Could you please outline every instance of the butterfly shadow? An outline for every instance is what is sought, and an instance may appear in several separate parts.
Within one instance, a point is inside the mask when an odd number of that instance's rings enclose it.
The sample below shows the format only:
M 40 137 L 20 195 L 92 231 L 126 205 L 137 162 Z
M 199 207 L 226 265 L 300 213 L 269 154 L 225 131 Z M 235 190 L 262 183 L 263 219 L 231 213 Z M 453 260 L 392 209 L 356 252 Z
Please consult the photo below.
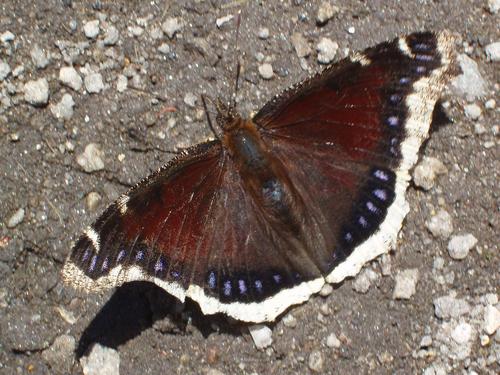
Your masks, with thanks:
M 77 360 L 87 354 L 88 350 L 96 343 L 115 349 L 137 336 L 147 329 L 152 328 L 164 334 L 187 335 L 189 325 L 193 326 L 201 332 L 203 336 L 207 337 L 214 332 L 225 333 L 236 336 L 241 334 L 245 324 L 229 320 L 221 314 L 209 316 L 203 314 L 197 304 L 189 300 L 183 304 L 162 289 L 151 283 L 145 282 L 132 282 L 119 287 L 81 334 L 75 353 Z

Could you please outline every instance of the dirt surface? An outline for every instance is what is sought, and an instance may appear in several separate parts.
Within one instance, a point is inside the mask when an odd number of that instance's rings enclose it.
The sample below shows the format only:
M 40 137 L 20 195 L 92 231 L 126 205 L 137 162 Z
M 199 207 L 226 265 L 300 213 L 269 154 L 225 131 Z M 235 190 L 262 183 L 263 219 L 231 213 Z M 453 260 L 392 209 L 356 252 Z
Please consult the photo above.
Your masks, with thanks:
M 4 0 L 0 5 L 0 34 L 10 30 L 15 39 L 0 44 L 0 58 L 13 70 L 0 84 L 5 99 L 0 106 L 0 374 L 82 373 L 80 358 L 86 356 L 94 343 L 118 350 L 121 374 L 204 374 L 375 373 L 379 374 L 442 373 L 498 373 L 500 364 L 500 334 L 484 334 L 483 306 L 498 304 L 499 270 L 499 196 L 498 109 L 484 107 L 489 98 L 498 101 L 499 65 L 487 60 L 483 46 L 499 40 L 499 15 L 490 14 L 486 1 L 338 1 L 339 12 L 323 26 L 316 23 L 319 1 L 211 2 L 119 1 Z M 243 66 L 238 108 L 245 115 L 257 110 L 273 95 L 307 76 L 289 38 L 295 31 L 303 34 L 313 51 L 305 61 L 311 72 L 321 69 L 315 49 L 322 37 L 328 37 L 340 45 L 337 57 L 416 30 L 447 28 L 462 38 L 457 52 L 468 54 L 477 64 L 489 86 L 485 97 L 473 101 L 483 110 L 476 122 L 463 115 L 465 100 L 447 94 L 448 113 L 454 122 L 438 128 L 421 153 L 441 160 L 448 170 L 428 192 L 411 186 L 408 193 L 411 210 L 402 229 L 398 248 L 381 262 L 372 262 L 368 292 L 360 293 L 355 280 L 347 280 L 326 297 L 315 296 L 272 325 L 273 344 L 264 350 L 257 350 L 246 326 L 220 316 L 204 317 L 195 304 L 181 305 L 163 291 L 146 283 L 133 283 L 103 295 L 81 294 L 62 284 L 58 273 L 74 239 L 117 195 L 168 160 L 178 149 L 205 140 L 210 134 L 198 96 L 229 97 L 233 91 L 235 71 L 235 19 L 217 27 L 216 20 L 242 11 L 238 56 Z M 442 208 L 452 216 L 453 234 L 472 233 L 479 241 L 464 260 L 453 260 L 447 252 L 448 239 L 434 237 L 423 224 Z M 61 52 L 61 41 L 86 44 L 80 51 L 73 45 L 63 51 L 74 51 L 73 64 L 80 73 L 91 68 L 102 73 L 105 89 L 92 95 L 83 88 L 73 91 L 58 80 L 60 68 L 68 65 Z M 396 275 L 407 268 L 420 271 L 416 292 L 407 300 L 392 299 Z M 49 104 L 35 107 L 23 101 L 24 83 L 46 77 L 50 93 Z M 90 142 L 98 144 L 103 153 L 104 169 L 90 173 L 84 172 L 76 159 Z M 469 311 L 452 318 L 436 316 L 435 299 L 449 294 L 468 303 Z M 74 113 L 66 119 L 57 119 L 50 109 L 68 92 L 75 102 Z M 159 31 L 162 23 L 175 16 L 184 26 L 171 38 Z M 37 67 L 31 56 L 36 44 L 50 57 L 47 67 Z M 83 25 L 99 18 L 101 30 L 95 39 L 86 38 Z M 120 35 L 115 45 L 104 46 L 105 29 L 113 24 Z M 472 328 L 465 345 L 452 334 L 461 323 Z M 275 71 L 271 80 L 263 80 L 257 68 L 268 61 Z M 128 77 L 128 89 L 118 92 L 116 82 L 120 73 Z M 87 195 L 96 191 L 102 198 L 96 207 L 89 207 Z M 21 222 L 6 226 L 18 209 L 25 211 Z M 340 347 L 326 343 L 332 332 L 340 339 Z M 186 93 L 196 96 L 195 106 L 187 105 Z M 261 27 L 269 28 L 269 38 L 257 36 Z M 467 346 L 465 356 L 454 351 L 458 344 Z M 61 346 L 53 343 L 62 337 L 70 344 Z M 171 51 L 157 50 L 165 42 Z M 428 335 L 431 343 L 420 341 Z M 476 130 L 480 123 L 486 131 Z

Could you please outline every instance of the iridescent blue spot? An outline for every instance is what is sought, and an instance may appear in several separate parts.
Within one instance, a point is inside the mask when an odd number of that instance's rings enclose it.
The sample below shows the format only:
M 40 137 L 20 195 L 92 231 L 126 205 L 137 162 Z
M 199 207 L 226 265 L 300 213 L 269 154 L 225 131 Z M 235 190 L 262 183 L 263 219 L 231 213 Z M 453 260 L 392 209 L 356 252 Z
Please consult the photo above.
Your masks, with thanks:
M 348 242 L 352 242 L 353 238 L 352 233 L 350 232 L 346 232 L 344 236 L 344 239 Z
M 418 54 L 414 56 L 416 57 L 415 58 L 420 61 L 429 62 L 433 60 L 434 58 L 434 56 L 430 55 Z
M 374 202 L 368 201 L 366 204 L 367 209 L 371 212 L 373 213 L 377 213 L 378 212 L 378 208 L 372 203 Z
M 172 271 L 170 272 L 171 276 L 175 279 L 178 279 L 180 277 L 180 273 L 177 271 Z
M 426 68 L 423 66 L 417 66 L 416 71 L 418 74 L 422 74 L 426 72 Z
M 412 50 L 417 51 L 427 51 L 431 50 L 432 47 L 429 44 L 425 43 L 414 43 L 416 44 L 412 45 Z
M 389 99 L 392 104 L 399 104 L 401 100 L 401 96 L 398 94 L 394 94 L 390 95 Z
M 396 146 L 398 142 L 397 138 L 393 138 L 390 140 L 391 148 L 390 146 L 390 151 L 392 155 L 396 156 L 398 155 Z
M 358 223 L 364 228 L 367 228 L 368 226 L 368 222 L 364 216 L 360 216 L 358 219 Z
M 273 278 L 276 284 L 279 284 L 281 282 L 282 278 L 280 274 L 275 274 L 274 273 Z
M 109 265 L 109 261 L 108 257 L 106 257 L 103 262 L 101 268 L 102 271 L 106 271 L 107 270 Z
M 379 179 L 383 181 L 387 181 L 389 180 L 389 176 L 385 171 L 377 169 L 377 170 L 374 171 L 374 176 Z
M 82 262 L 85 262 L 87 259 L 88 261 L 88 259 L 90 255 L 90 250 L 87 248 L 84 253 L 82 257 Z
M 223 287 L 223 292 L 225 296 L 230 296 L 231 294 L 231 289 L 232 287 L 231 282 L 232 281 L 228 280 L 224 282 Z
M 245 281 L 240 279 L 239 281 L 238 279 L 238 285 L 240 293 L 241 294 L 245 294 L 247 292 L 247 288 L 245 282 Z
M 160 256 L 155 264 L 154 269 L 155 273 L 158 273 L 164 270 L 164 262 L 161 256 Z
M 136 261 L 140 261 L 143 260 L 144 256 L 144 251 L 141 250 L 137 252 L 135 259 Z
M 93 272 L 95 268 L 97 261 L 97 257 L 98 259 L 97 255 L 94 255 L 91 260 L 91 262 L 89 268 L 89 272 Z
M 399 118 L 396 116 L 389 116 L 386 121 L 387 121 L 387 124 L 392 127 L 395 127 L 399 125 Z
M 379 199 L 383 201 L 387 200 L 387 191 L 383 189 L 375 189 L 373 192 L 374 195 Z
M 255 280 L 254 284 L 255 286 L 255 287 L 259 293 L 262 293 L 263 289 L 262 281 L 260 280 Z
M 400 77 L 399 83 L 402 85 L 408 85 L 406 84 L 410 83 L 410 78 L 406 77 L 402 77 L 401 79 Z
M 213 271 L 209 273 L 208 280 L 208 284 L 211 289 L 214 289 L 216 285 L 216 277 L 214 272 Z
M 118 254 L 116 260 L 117 263 L 121 262 L 124 258 L 126 253 L 125 250 L 122 249 Z

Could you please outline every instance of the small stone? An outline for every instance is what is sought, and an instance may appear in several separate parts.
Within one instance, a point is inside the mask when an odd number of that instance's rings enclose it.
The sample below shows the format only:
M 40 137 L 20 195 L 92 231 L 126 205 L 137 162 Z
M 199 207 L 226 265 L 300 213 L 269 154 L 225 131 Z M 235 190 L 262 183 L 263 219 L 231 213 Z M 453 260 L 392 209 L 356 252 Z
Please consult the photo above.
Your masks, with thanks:
M 256 324 L 249 327 L 249 331 L 255 345 L 259 349 L 264 349 L 270 346 L 273 342 L 272 335 L 272 331 L 269 327 L 260 324 Z
M 283 319 L 283 324 L 287 327 L 291 328 L 295 328 L 297 325 L 297 321 L 295 317 L 291 314 L 287 314 Z
M 324 363 L 324 361 L 323 356 L 321 352 L 317 350 L 315 350 L 310 353 L 308 361 L 308 365 L 311 370 L 318 373 L 323 371 Z
M 494 109 L 496 107 L 496 103 L 495 99 L 492 98 L 485 102 L 485 109 L 489 109 L 487 110 Z
M 451 85 L 455 93 L 460 96 L 465 98 L 470 101 L 483 96 L 487 94 L 487 84 L 479 71 L 477 63 L 465 54 L 460 54 L 457 59 L 457 60 L 463 73 L 453 80 Z
M 71 95 L 66 93 L 57 104 L 51 106 L 51 111 L 54 116 L 58 119 L 70 119 L 73 115 L 73 108 L 75 103 Z
M 468 314 L 471 310 L 469 303 L 463 299 L 458 299 L 452 294 L 440 297 L 433 300 L 436 318 L 437 317 L 441 319 L 457 318 L 462 315 Z
M 26 68 L 22 65 L 19 65 L 15 67 L 12 72 L 13 77 L 17 77 L 16 78 L 20 76 L 24 73 L 25 69 Z
M 87 75 L 86 75 L 84 79 L 84 84 L 86 89 L 88 93 L 97 93 L 101 92 L 104 88 L 104 84 L 103 82 L 102 75 L 99 73 L 91 73 Z
M 488 0 L 488 8 L 490 12 L 490 13 L 495 14 L 500 10 L 500 0 Z
M 118 76 L 116 82 L 116 87 L 117 91 L 121 93 L 125 91 L 127 89 L 128 83 L 128 79 L 125 75 L 121 74 L 119 75 Z
M 352 26 L 348 28 L 347 31 L 349 34 L 354 34 L 355 32 L 355 27 Z
M 391 256 L 387 254 L 382 254 L 382 256 L 378 259 L 380 267 L 381 273 L 384 276 L 390 276 L 392 271 L 391 272 L 392 265 L 391 260 Z
M 328 64 L 332 62 L 338 50 L 339 46 L 337 42 L 335 42 L 328 38 L 322 38 L 317 46 L 318 56 L 317 58 L 319 63 L 324 64 Z
M 324 284 L 319 293 L 321 295 L 319 296 L 325 297 L 329 296 L 333 291 L 333 288 L 331 284 L 327 283 L 325 284 Z
M 49 87 L 47 79 L 41 78 L 35 81 L 31 81 L 27 82 L 24 86 L 24 97 L 25 101 L 34 106 L 42 106 L 48 104 L 49 94 Z
M 171 39 L 175 36 L 175 34 L 181 30 L 183 26 L 182 22 L 177 18 L 168 18 L 161 26 L 162 29 L 165 34 Z
M 91 192 L 87 194 L 86 199 L 86 205 L 87 209 L 91 212 L 95 211 L 99 204 L 102 198 L 99 193 L 95 192 Z
M 331 3 L 330 1 L 323 1 L 320 5 L 318 9 L 318 11 L 316 19 L 318 24 L 321 25 L 325 24 L 339 12 L 339 8 Z
M 367 293 L 373 282 L 377 280 L 380 276 L 374 271 L 369 268 L 365 268 L 356 278 L 353 283 L 353 289 L 357 292 L 362 294 Z
M 452 219 L 448 212 L 442 209 L 440 209 L 435 216 L 434 216 L 429 220 L 425 222 L 426 228 L 436 237 L 440 237 L 446 239 L 452 234 L 453 230 L 453 226 Z
M 62 335 L 57 337 L 56 337 L 52 345 L 47 349 L 42 352 L 42 358 L 47 362 L 51 369 L 58 373 L 65 373 L 69 374 L 71 372 L 71 368 L 73 364 L 73 354 L 75 350 L 76 346 L 75 338 L 69 335 Z
M 163 43 L 158 47 L 158 51 L 163 54 L 166 55 L 168 55 L 169 54 L 171 50 L 169 45 L 167 43 Z
M 474 126 L 474 133 L 477 135 L 481 135 L 487 132 L 487 130 L 483 124 L 479 123 L 475 123 Z
M 500 312 L 495 306 L 489 305 L 485 307 L 484 314 L 483 330 L 489 335 L 493 335 L 498 329 L 500 326 Z
M 482 113 L 481 109 L 477 104 L 473 103 L 474 104 L 469 104 L 464 106 L 464 110 L 465 114 L 469 119 L 476 120 L 480 117 Z
M 336 333 L 332 333 L 327 337 L 326 341 L 326 345 L 330 348 L 340 348 L 341 344 L 340 340 L 339 340 L 335 334 Z
M 65 85 L 69 87 L 75 91 L 79 91 L 81 88 L 83 84 L 83 80 L 74 67 L 70 66 L 66 67 L 62 67 L 59 72 L 59 80 Z
M 462 235 L 456 235 L 452 237 L 448 243 L 447 247 L 450 257 L 456 260 L 460 260 L 465 258 L 469 252 L 478 242 L 474 235 L 469 233 Z
M 25 215 L 25 211 L 23 208 L 19 208 L 10 216 L 5 225 L 9 228 L 13 228 L 20 224 L 23 220 Z
M 15 35 L 10 31 L 8 30 L 4 32 L 0 35 L 0 41 L 4 44 L 5 44 L 14 40 L 15 39 Z
M 489 44 L 485 47 L 485 51 L 487 58 L 491 61 L 496 62 L 500 61 L 500 42 L 495 42 L 490 44 Z
M 190 107 L 194 108 L 195 106 L 196 108 L 197 96 L 191 92 L 187 92 L 184 97 L 184 103 Z
M 272 79 L 274 74 L 272 65 L 268 63 L 264 63 L 258 67 L 258 70 L 260 75 L 263 79 L 268 80 Z
M 33 62 L 38 69 L 42 69 L 48 66 L 50 62 L 50 60 L 47 53 L 43 50 L 36 44 L 35 44 L 31 50 L 30 52 L 31 58 Z
M 457 343 L 460 344 L 464 344 L 471 340 L 473 332 L 473 329 L 471 325 L 467 323 L 459 323 L 453 330 L 451 334 L 452 339 Z
M 433 187 L 435 182 L 436 176 L 447 173 L 447 169 L 445 165 L 439 160 L 435 158 L 431 157 L 424 157 L 420 163 L 416 166 L 413 172 L 413 181 L 415 185 L 424 189 L 425 190 L 429 190 Z
M 100 26 L 99 28 L 100 21 L 98 20 L 91 20 L 93 21 L 89 21 L 84 24 L 83 29 L 85 36 L 90 39 L 95 39 L 98 35 L 100 31 Z
M 117 28 L 111 25 L 106 30 L 103 41 L 105 46 L 111 46 L 115 45 L 118 41 L 120 36 L 119 32 Z
M 222 371 L 215 369 L 209 369 L 205 372 L 203 373 L 206 375 L 225 375 Z
M 296 53 L 299 58 L 306 57 L 310 55 L 312 51 L 308 44 L 306 39 L 302 36 L 302 34 L 296 32 L 296 33 L 292 34 L 291 39 L 291 41 L 295 49 Z
M 259 29 L 257 34 L 259 38 L 265 40 L 269 38 L 270 32 L 269 34 L 269 29 L 267 27 L 263 27 Z
M 66 309 L 62 306 L 55 307 L 57 311 L 64 320 L 69 324 L 73 325 L 78 320 L 75 316 L 73 312 Z
M 9 64 L 4 61 L 0 61 L 0 81 L 2 81 L 11 73 L 11 69 L 9 65 Z
M 142 27 L 138 26 L 130 26 L 129 25 L 128 30 L 132 36 L 137 37 L 141 36 L 143 34 L 144 30 Z
M 442 365 L 438 363 L 433 363 L 423 371 L 423 375 L 447 375 L 448 373 L 445 367 Z
M 90 353 L 87 357 L 81 357 L 80 362 L 84 375 L 98 375 L 102 374 L 111 375 L 119 375 L 119 369 L 120 359 L 119 354 L 116 350 L 100 345 L 102 344 L 96 343 L 93 347 Z
M 78 155 L 76 159 L 77 163 L 81 166 L 84 171 L 88 173 L 101 170 L 104 168 L 104 163 L 102 159 L 104 153 L 99 149 L 98 145 L 94 143 L 89 143 L 85 148 L 84 152 Z
M 225 24 L 233 19 L 235 17 L 232 15 L 228 15 L 221 17 L 217 19 L 216 20 L 216 24 L 217 28 L 220 28 Z
M 432 342 L 432 337 L 428 335 L 424 335 L 426 336 L 423 336 L 420 342 L 419 347 L 420 348 L 427 348 L 431 346 L 433 341 Z
M 488 335 L 481 335 L 480 338 L 480 343 L 482 347 L 488 346 L 489 345 L 491 341 Z
M 409 299 L 414 294 L 416 290 L 416 286 L 419 278 L 419 273 L 418 269 L 408 269 L 403 271 L 398 272 L 395 278 L 395 285 L 393 293 L 393 299 Z

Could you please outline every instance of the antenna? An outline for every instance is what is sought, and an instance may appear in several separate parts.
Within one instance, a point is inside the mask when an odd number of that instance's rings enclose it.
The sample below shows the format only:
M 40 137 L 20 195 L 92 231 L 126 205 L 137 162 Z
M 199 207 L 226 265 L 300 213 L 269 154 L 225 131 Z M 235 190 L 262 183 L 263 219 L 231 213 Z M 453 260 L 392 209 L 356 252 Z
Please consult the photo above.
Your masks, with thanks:
M 236 77 L 232 103 L 231 107 L 234 109 L 236 106 L 236 98 L 238 93 L 239 85 L 239 78 L 241 70 L 241 66 L 238 53 L 239 51 L 239 34 L 241 22 L 241 10 L 239 10 L 236 16 L 236 34 L 235 47 Z
M 211 119 L 208 111 L 204 93 L 203 95 L 202 93 L 201 98 L 205 112 L 207 119 L 208 124 L 210 129 L 214 135 L 216 139 L 218 139 L 220 142 L 220 138 L 219 136 L 216 132 L 211 121 Z

